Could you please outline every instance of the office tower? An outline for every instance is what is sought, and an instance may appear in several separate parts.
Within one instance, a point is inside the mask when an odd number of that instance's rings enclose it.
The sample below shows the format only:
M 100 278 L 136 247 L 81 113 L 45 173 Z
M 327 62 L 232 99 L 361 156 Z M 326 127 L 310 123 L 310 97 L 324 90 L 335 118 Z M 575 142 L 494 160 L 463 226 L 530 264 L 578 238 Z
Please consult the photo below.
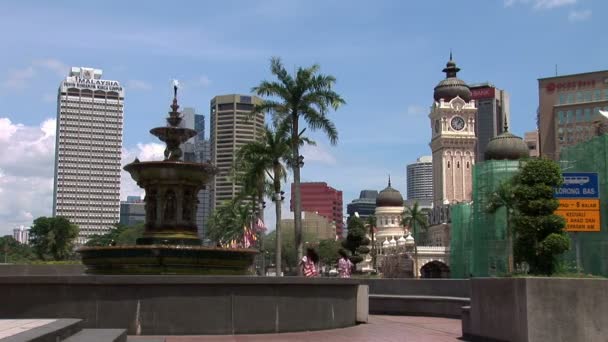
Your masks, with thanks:
M 433 198 L 433 169 L 432 156 L 425 156 L 418 158 L 416 162 L 408 165 L 407 166 L 407 199 L 412 202 L 431 203 Z
M 490 140 L 503 132 L 505 121 L 509 122 L 509 115 L 510 111 L 509 102 L 509 96 L 506 91 L 499 89 L 488 83 L 482 83 L 478 84 L 470 85 L 471 95 L 471 99 L 477 100 L 476 130 L 477 141 L 476 156 L 476 161 L 483 161 L 486 148 Z
M 210 105 L 210 139 L 211 161 L 218 169 L 218 173 L 214 178 L 211 188 L 211 207 L 215 208 L 224 202 L 232 199 L 239 193 L 241 186 L 232 179 L 231 172 L 236 152 L 245 144 L 263 138 L 264 130 L 264 114 L 261 113 L 251 116 L 255 104 L 261 102 L 259 97 L 233 94 L 217 96 L 212 99 Z
M 355 215 L 355 212 L 358 213 L 360 218 L 365 219 L 370 216 L 374 215 L 376 207 L 376 199 L 378 195 L 378 190 L 362 190 L 360 193 L 359 198 L 352 200 L 347 206 L 347 213 L 349 217 Z
M 539 139 L 538 130 L 537 130 L 529 132 L 525 132 L 524 139 L 524 141 L 527 145 L 529 149 L 529 153 L 530 157 L 539 157 L 539 151 L 538 147 Z
M 13 229 L 13 238 L 18 242 L 22 244 L 29 245 L 29 237 L 30 227 L 21 226 L 20 227 Z
M 450 59 L 443 70 L 446 74 L 446 78 L 440 82 L 434 89 L 434 100 L 429 116 L 433 130 L 431 143 L 433 172 L 433 201 L 435 209 L 445 204 L 470 201 L 472 197 L 472 169 L 475 162 L 476 144 L 476 137 L 475 120 L 477 112 L 476 104 L 472 97 L 471 91 L 468 85 L 456 76 L 460 70 L 450 55 Z
M 314 212 L 326 218 L 331 222 L 335 222 L 337 236 L 342 236 L 343 230 L 343 210 L 342 191 L 334 189 L 324 182 L 304 182 L 300 183 L 301 197 L 301 207 L 302 211 Z M 294 205 L 294 182 L 291 185 L 291 193 L 290 210 L 293 211 Z
M 141 197 L 137 196 L 128 196 L 126 201 L 121 201 L 120 206 L 120 219 L 119 223 L 122 225 L 130 226 L 145 222 L 145 204 Z
M 570 146 L 587 140 L 596 135 L 598 126 L 601 121 L 600 110 L 608 110 L 608 70 L 544 78 L 538 79 L 539 89 L 539 107 L 538 112 L 539 148 L 540 155 L 558 161 L 560 151 L 563 147 Z
M 119 222 L 120 198 L 120 180 L 123 119 L 124 90 L 118 81 L 101 79 L 102 70 L 82 67 L 73 67 L 66 79 L 61 82 L 58 93 L 53 210 L 53 215 L 65 217 L 78 226 L 80 230 L 76 243 L 84 243 L 92 235 L 106 233 L 115 223 Z
M 211 159 L 209 147 L 209 141 L 205 139 L 205 117 L 201 114 L 197 114 L 194 108 L 187 107 L 181 112 L 182 118 L 181 127 L 194 129 L 198 134 L 183 144 L 182 148 L 184 152 L 184 160 L 201 163 L 209 161 Z M 197 196 L 198 202 L 196 217 L 196 222 L 199 238 L 205 239 L 205 227 L 211 211 L 210 202 L 210 185 L 206 185 L 204 189 L 200 190 Z

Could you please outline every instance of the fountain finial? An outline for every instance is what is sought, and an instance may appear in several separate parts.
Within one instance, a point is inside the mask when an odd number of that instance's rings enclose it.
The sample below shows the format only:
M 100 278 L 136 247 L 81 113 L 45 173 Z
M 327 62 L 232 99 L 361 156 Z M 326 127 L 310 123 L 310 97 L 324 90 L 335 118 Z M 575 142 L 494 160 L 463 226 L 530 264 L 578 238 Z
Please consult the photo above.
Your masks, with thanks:
M 171 82 L 173 83 L 174 95 L 173 101 L 171 106 L 169 107 L 173 110 L 169 112 L 169 116 L 167 119 L 168 124 L 173 127 L 178 127 L 181 121 L 180 113 L 178 112 L 179 106 L 177 100 L 177 91 L 179 87 L 179 81 L 175 79 Z

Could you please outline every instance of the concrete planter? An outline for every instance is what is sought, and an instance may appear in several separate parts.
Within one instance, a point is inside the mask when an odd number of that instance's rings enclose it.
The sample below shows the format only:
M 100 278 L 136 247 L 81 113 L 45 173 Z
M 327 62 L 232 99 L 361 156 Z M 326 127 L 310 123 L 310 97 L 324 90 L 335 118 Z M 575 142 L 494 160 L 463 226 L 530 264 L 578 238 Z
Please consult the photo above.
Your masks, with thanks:
M 606 325 L 608 314 L 608 280 L 598 279 L 538 278 L 523 278 L 491 279 L 471 279 L 471 300 L 470 317 L 465 317 L 470 323 L 470 327 L 463 326 L 463 335 L 468 339 L 474 341 L 506 341 L 517 342 L 558 341 L 605 341 L 608 334 L 608 325 Z

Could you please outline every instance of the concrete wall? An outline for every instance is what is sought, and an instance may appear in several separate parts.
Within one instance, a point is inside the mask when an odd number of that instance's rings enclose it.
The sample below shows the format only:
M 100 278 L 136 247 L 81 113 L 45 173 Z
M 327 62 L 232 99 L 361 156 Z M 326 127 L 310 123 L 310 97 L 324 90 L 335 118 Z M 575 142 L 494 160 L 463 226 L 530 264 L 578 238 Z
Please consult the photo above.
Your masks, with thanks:
M 308 279 L 297 277 L 274 278 L 268 277 L 155 276 L 16 276 L 0 278 L 0 319 L 17 318 L 82 318 L 84 328 L 127 328 L 129 334 L 158 335 L 216 334 L 264 333 L 331 329 L 355 325 L 357 309 L 357 295 L 358 281 L 349 279 L 323 278 Z
M 28 265 L 30 264 L 21 265 L 5 264 L 0 266 L 0 276 L 17 276 L 40 275 L 82 275 L 85 273 L 85 269 L 84 265 L 80 264 L 54 265 Z
M 558 341 L 605 341 L 608 334 L 608 280 L 602 279 L 529 278 L 516 278 L 512 279 L 473 279 L 470 316 L 471 320 L 470 330 L 474 337 L 504 341 L 521 342 Z
M 470 281 L 467 279 L 362 279 L 361 283 L 369 285 L 370 294 L 412 295 L 440 296 L 453 297 L 470 297 L 471 290 L 470 287 Z

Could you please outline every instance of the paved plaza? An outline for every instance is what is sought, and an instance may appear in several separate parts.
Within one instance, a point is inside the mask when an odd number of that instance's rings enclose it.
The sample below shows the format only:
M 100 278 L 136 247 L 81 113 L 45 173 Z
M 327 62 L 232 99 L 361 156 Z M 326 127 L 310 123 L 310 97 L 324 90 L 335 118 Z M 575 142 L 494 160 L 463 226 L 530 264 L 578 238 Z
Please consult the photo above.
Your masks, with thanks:
M 225 342 L 232 341 L 236 342 L 289 341 L 302 342 L 306 341 L 345 342 L 360 342 L 367 341 L 390 342 L 394 341 L 405 342 L 446 342 L 461 341 L 461 321 L 457 319 L 407 316 L 384 316 L 372 315 L 368 324 L 363 324 L 348 328 L 320 331 L 293 333 L 248 335 L 212 336 L 170 336 L 162 337 L 130 336 L 128 342 L 188 342 L 211 341 Z
M 55 319 L 0 319 L 0 340 L 6 338 L 10 337 L 29 330 L 39 327 L 43 326 L 56 321 Z

